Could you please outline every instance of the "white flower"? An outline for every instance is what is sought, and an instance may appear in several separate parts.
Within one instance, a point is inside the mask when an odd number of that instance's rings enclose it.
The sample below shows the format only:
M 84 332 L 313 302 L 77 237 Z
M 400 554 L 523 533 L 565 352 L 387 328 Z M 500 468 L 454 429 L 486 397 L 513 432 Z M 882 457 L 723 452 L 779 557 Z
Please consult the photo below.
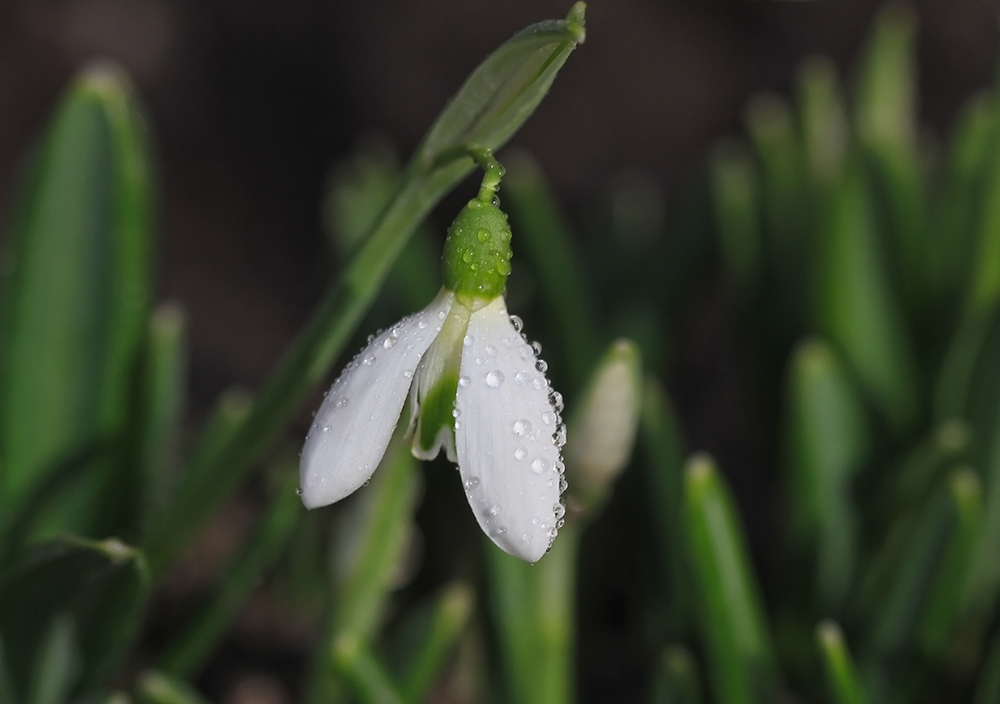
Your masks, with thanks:
M 365 483 L 380 462 L 399 419 L 408 391 L 411 396 L 414 455 L 426 459 L 435 457 L 443 446 L 449 459 L 457 461 L 468 500 L 483 531 L 505 552 L 533 563 L 546 552 L 562 523 L 564 510 L 559 498 L 565 487 L 560 449 L 565 441 L 561 396 L 550 389 L 537 350 L 520 333 L 520 322 L 508 316 L 503 295 L 488 300 L 442 291 L 428 307 L 373 338 L 337 379 L 317 413 L 302 453 L 300 471 L 302 500 L 309 509 L 344 499 Z

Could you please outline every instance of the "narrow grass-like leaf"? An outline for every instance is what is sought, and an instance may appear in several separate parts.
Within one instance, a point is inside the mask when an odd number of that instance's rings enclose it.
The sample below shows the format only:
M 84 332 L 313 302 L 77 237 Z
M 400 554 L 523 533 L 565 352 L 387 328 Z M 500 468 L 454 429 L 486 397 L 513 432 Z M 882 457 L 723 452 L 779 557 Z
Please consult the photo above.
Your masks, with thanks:
M 715 700 L 721 704 L 742 704 L 756 701 L 773 687 L 775 674 L 773 648 L 756 578 L 752 568 L 740 523 L 729 492 L 711 459 L 704 455 L 694 455 L 687 463 L 684 486 L 684 515 L 692 582 L 698 597 L 700 635 L 705 645 Z
M 682 646 L 671 646 L 664 649 L 656 662 L 649 700 L 651 704 L 701 704 L 703 699 L 697 670 L 691 653 Z
M 348 682 L 358 701 L 364 704 L 404 704 L 404 700 L 390 674 L 383 664 L 371 649 L 355 634 L 343 633 L 333 642 L 330 652 L 331 661 L 337 673 Z
M 756 164 L 743 146 L 737 142 L 723 142 L 716 146 L 711 155 L 711 182 L 716 224 L 719 233 L 721 249 L 728 271 L 736 282 L 741 300 L 748 306 L 755 298 L 762 274 L 762 247 L 761 218 L 758 205 L 760 187 Z
M 929 437 L 918 444 L 905 459 L 895 481 L 894 492 L 897 506 L 904 507 L 919 505 L 927 498 L 946 472 L 961 462 L 968 461 L 971 437 L 971 429 L 966 422 L 959 420 L 951 420 L 936 427 Z
M 4 643 L 2 637 L 0 637 L 0 702 L 7 704 L 19 704 L 20 698 L 16 696 L 14 692 L 12 678 L 8 670 Z
M 211 596 L 182 629 L 161 657 L 159 670 L 167 675 L 184 678 L 193 676 L 210 656 L 248 595 L 261 581 L 264 574 L 279 557 L 302 515 L 301 503 L 296 493 L 297 477 L 294 466 L 289 462 L 281 462 L 273 472 L 282 478 L 274 487 L 272 501 L 254 532 L 231 562 L 220 570 L 217 584 Z
M 142 553 L 116 539 L 94 542 L 68 538 L 36 548 L 31 556 L 18 568 L 10 572 L 0 584 L 0 633 L 5 643 L 17 643 L 18 647 L 7 652 L 9 671 L 13 679 L 15 691 L 25 692 L 28 688 L 25 679 L 42 644 L 44 625 L 61 613 L 73 618 L 82 659 L 80 687 L 85 688 L 101 681 L 118 665 L 138 627 L 148 588 L 148 579 Z
M 843 634 L 838 624 L 832 621 L 823 621 L 816 628 L 816 639 L 822 659 L 832 703 L 837 704 L 864 704 L 867 700 L 855 669 L 853 659 L 844 640 Z
M 114 67 L 99 64 L 83 72 L 70 89 L 49 128 L 15 210 L 0 288 L 0 453 L 4 467 L 0 501 L 14 507 L 61 459 L 98 439 L 121 433 L 127 416 L 130 385 L 142 336 L 148 295 L 148 260 L 151 194 L 143 127 L 126 77 Z M 93 478 L 75 495 L 83 527 L 96 511 L 98 478 Z
M 850 492 L 850 483 L 867 454 L 867 425 L 864 410 L 851 381 L 839 361 L 835 351 L 822 341 L 810 340 L 801 344 L 793 354 L 788 389 L 788 414 L 785 429 L 787 446 L 786 473 L 792 543 L 803 553 L 816 554 L 814 590 L 824 611 L 837 610 L 842 603 L 853 580 L 856 556 L 857 518 Z
M 186 683 L 154 670 L 146 670 L 139 675 L 136 684 L 136 704 L 209 704 L 206 700 Z
M 848 166 L 843 182 L 838 186 L 824 223 L 817 281 L 817 315 L 820 326 L 832 342 L 837 345 L 872 399 L 895 430 L 901 432 L 909 428 L 917 417 L 919 397 L 913 354 L 892 289 L 880 247 L 870 188 L 862 170 L 856 162 Z
M 687 548 L 684 537 L 684 524 L 682 513 L 684 487 L 683 470 L 687 451 L 676 415 L 664 390 L 655 378 L 648 377 L 645 385 L 640 425 L 644 461 L 642 461 L 644 493 L 647 499 L 644 513 L 650 526 L 667 585 L 666 604 L 668 608 L 668 621 L 665 625 L 665 635 L 671 638 L 679 638 L 686 635 L 686 623 L 690 620 L 691 592 L 688 586 Z
M 411 649 L 412 657 L 400 679 L 400 690 L 403 700 L 409 704 L 419 704 L 426 701 L 430 689 L 455 645 L 458 638 L 470 618 L 474 604 L 474 594 L 469 585 L 459 582 L 447 586 L 433 603 L 428 622 L 420 634 L 419 641 L 413 643 Z
M 571 519 L 560 531 L 549 552 L 538 563 L 530 564 L 506 554 L 484 540 L 491 587 L 490 607 L 499 638 L 500 654 L 504 667 L 508 699 L 513 704 L 570 704 L 574 699 L 574 658 L 577 557 L 582 524 Z
M 491 54 L 475 69 L 436 120 L 419 148 L 418 157 L 426 169 L 430 169 L 442 155 L 457 147 L 471 143 L 492 150 L 500 148 L 533 112 L 548 91 L 557 73 L 575 47 L 585 40 L 584 19 L 585 3 L 579 2 L 574 5 L 566 19 L 541 22 L 522 30 Z
M 995 634 L 983 661 L 980 676 L 976 686 L 973 704 L 994 704 L 1000 700 L 1000 634 Z
M 960 619 L 965 616 L 970 605 L 970 579 L 981 535 L 982 521 L 982 493 L 979 480 L 975 473 L 967 468 L 954 470 L 949 479 L 949 486 L 954 525 L 929 592 L 921 619 L 918 635 L 922 649 L 932 657 L 940 657 L 948 646 Z
M 523 251 L 535 273 L 539 292 L 538 299 L 545 312 L 546 320 L 556 333 L 551 344 L 559 358 L 566 360 L 571 381 L 581 384 L 598 351 L 598 334 L 595 321 L 591 316 L 595 308 L 591 290 L 583 283 L 587 266 L 582 260 L 577 238 L 571 230 L 566 216 L 561 210 L 537 162 L 526 152 L 514 151 L 505 158 L 507 173 L 503 183 L 504 203 L 510 213 L 517 250 Z
M 264 386 L 250 414 L 216 454 L 191 460 L 187 474 L 209 478 L 200 490 L 182 495 L 174 502 L 169 520 L 170 536 L 156 552 L 158 570 L 175 559 L 181 547 L 234 488 L 293 415 L 310 390 L 324 378 L 382 286 L 387 274 L 416 227 L 446 193 L 461 181 L 474 166 L 465 146 L 470 140 L 487 149 L 499 148 L 530 116 L 573 47 L 583 38 L 583 3 L 571 10 L 570 19 L 537 25 L 509 41 L 476 70 L 435 123 L 403 175 L 395 193 L 350 264 L 326 294 L 293 345 Z
M 798 79 L 799 107 L 805 162 L 813 182 L 820 186 L 827 186 L 837 182 L 846 158 L 850 135 L 847 114 L 835 64 L 826 57 L 811 57 L 801 64 Z
M 40 646 L 33 663 L 30 687 L 26 701 L 30 704 L 62 704 L 67 701 L 80 673 L 82 659 L 72 618 L 68 614 L 62 613 L 54 616 L 47 629 L 46 635 Z

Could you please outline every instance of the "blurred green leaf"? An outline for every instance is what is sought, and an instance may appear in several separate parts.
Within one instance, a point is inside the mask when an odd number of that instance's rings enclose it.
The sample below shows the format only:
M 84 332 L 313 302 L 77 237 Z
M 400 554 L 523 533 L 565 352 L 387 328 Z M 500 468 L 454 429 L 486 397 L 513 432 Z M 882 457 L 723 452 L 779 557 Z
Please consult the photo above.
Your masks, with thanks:
M 66 614 L 58 614 L 53 617 L 33 663 L 30 687 L 26 701 L 30 704 L 62 704 L 66 702 L 80 672 L 82 656 L 79 650 L 73 619 Z
M 14 694 L 12 678 L 8 670 L 4 644 L 2 636 L 0 637 L 0 701 L 4 704 L 17 704 L 21 700 Z
M 728 270 L 736 282 L 741 299 L 745 305 L 750 305 L 756 297 L 762 274 L 762 246 L 761 221 L 758 204 L 760 186 L 755 162 L 739 142 L 721 142 L 714 149 L 710 157 L 712 191 L 716 224 L 720 237 L 721 250 Z
M 823 621 L 816 628 L 816 638 L 822 659 L 827 681 L 833 704 L 864 704 L 867 700 L 857 675 L 852 657 L 844 641 L 843 634 L 838 624 L 832 621 Z
M 507 700 L 512 704 L 569 704 L 574 700 L 575 678 L 573 664 L 576 633 L 576 580 L 581 524 L 570 517 L 547 553 L 538 563 L 530 564 L 504 553 L 487 540 L 483 541 L 491 587 L 490 606 L 499 641 L 501 660 L 504 666 Z
M 5 643 L 17 643 L 17 648 L 7 651 L 8 665 L 15 691 L 26 692 L 28 688 L 26 678 L 44 645 L 45 625 L 64 613 L 74 621 L 81 658 L 81 687 L 86 688 L 100 682 L 119 664 L 129 647 L 138 627 L 148 590 L 148 577 L 142 553 L 114 538 L 98 541 L 65 538 L 36 548 L 22 566 L 7 574 L 0 584 L 0 635 Z
M 127 419 L 130 386 L 144 329 L 148 292 L 151 209 L 150 177 L 145 144 L 145 130 L 126 77 L 116 67 L 100 64 L 85 70 L 71 87 L 48 130 L 16 208 L 0 284 L 0 456 L 4 465 L 0 498 L 14 510 L 29 491 L 71 452 L 121 432 Z M 99 477 L 92 477 L 74 496 L 81 528 L 98 513 Z
M 829 58 L 819 56 L 807 58 L 800 67 L 798 78 L 799 108 L 805 161 L 813 181 L 823 187 L 837 182 L 845 161 L 851 135 L 845 106 L 836 66 Z
M 513 135 L 533 112 L 547 93 L 557 73 L 575 47 L 585 40 L 584 19 L 586 4 L 578 1 L 573 7 L 565 20 L 555 20 L 538 23 L 522 30 L 487 57 L 472 73 L 435 121 L 418 150 L 418 158 L 425 169 L 431 169 L 439 158 L 457 147 L 472 144 L 496 151 Z
M 411 636 L 407 642 L 406 651 L 411 657 L 400 680 L 400 691 L 403 700 L 409 704 L 418 704 L 427 700 L 428 694 L 459 637 L 472 615 L 475 597 L 474 592 L 467 583 L 457 582 L 444 588 L 423 615 L 422 624 L 410 626 Z
M 834 350 L 820 340 L 809 340 L 800 344 L 793 354 L 788 385 L 788 414 L 785 428 L 789 522 L 793 545 L 801 552 L 815 553 L 816 565 L 814 588 L 819 603 L 826 612 L 839 610 L 853 580 L 856 556 L 857 518 L 850 492 L 851 481 L 867 454 L 867 424 L 864 409 Z
M 994 635 L 992 642 L 983 660 L 981 671 L 975 690 L 973 704 L 994 704 L 1000 700 L 1000 633 Z
M 186 683 L 154 670 L 146 670 L 139 675 L 136 684 L 136 704 L 207 704 L 207 700 L 195 691 Z
M 649 700 L 652 704 L 700 704 L 703 700 L 698 674 L 691 653 L 683 646 L 671 646 L 664 649 L 656 662 Z
M 684 489 L 684 514 L 692 583 L 698 598 L 699 628 L 710 667 L 710 679 L 717 703 L 732 704 L 755 702 L 773 687 L 776 674 L 772 643 L 756 577 L 753 571 L 739 519 L 729 492 L 709 456 L 696 454 L 689 459 L 685 472 Z
M 647 499 L 645 508 L 659 557 L 658 564 L 664 571 L 668 589 L 665 599 L 668 610 L 668 622 L 665 627 L 667 637 L 678 638 L 686 635 L 685 625 L 688 621 L 692 595 L 687 583 L 689 571 L 686 560 L 685 528 L 682 512 L 684 488 L 683 471 L 687 451 L 675 412 L 663 388 L 655 378 L 648 376 L 643 393 L 643 404 L 640 420 L 640 428 L 644 459 L 643 493 Z
M 354 633 L 344 632 L 334 640 L 330 651 L 334 670 L 348 682 L 357 699 L 364 704 L 404 704 L 404 700 L 391 676 L 384 665 L 365 643 Z
M 584 284 L 587 268 L 582 259 L 577 238 L 572 231 L 537 162 L 525 151 L 513 151 L 505 159 L 507 171 L 503 185 L 504 198 L 514 229 L 517 249 L 524 252 L 536 274 L 539 302 L 545 312 L 546 320 L 555 332 L 551 345 L 568 365 L 567 377 L 576 383 L 582 383 L 598 351 L 599 340 L 595 321 L 591 316 L 595 308 L 591 290 Z
M 859 165 L 855 162 L 847 166 L 844 180 L 837 188 L 824 224 L 817 282 L 817 322 L 831 341 L 837 345 L 876 405 L 897 433 L 908 429 L 917 418 L 919 407 L 918 385 L 911 346 L 890 285 L 890 280 L 880 247 L 870 187 Z
M 921 504 L 930 494 L 944 474 L 958 463 L 968 459 L 971 436 L 971 430 L 968 424 L 960 420 L 950 420 L 936 427 L 929 437 L 919 443 L 906 457 L 896 478 L 894 490 L 898 505 L 903 508 Z
M 227 497 L 292 416 L 308 393 L 325 377 L 384 283 L 386 276 L 416 227 L 446 193 L 459 183 L 474 166 L 466 148 L 472 140 L 479 147 L 496 149 L 511 136 L 532 113 L 569 53 L 583 37 L 583 3 L 576 4 L 570 14 L 570 19 L 533 26 L 498 49 L 473 73 L 434 124 L 405 172 L 394 194 L 347 268 L 325 295 L 293 345 L 268 380 L 249 414 L 218 452 L 191 459 L 186 474 L 205 479 L 197 491 L 179 494 L 165 523 L 171 530 L 155 553 L 155 574 L 175 559 L 180 549 Z
M 177 677 L 190 677 L 198 672 L 219 642 L 251 591 L 260 584 L 264 574 L 279 558 L 302 515 L 301 503 L 295 490 L 298 484 L 294 463 L 282 460 L 272 472 L 281 478 L 275 483 L 271 504 L 264 513 L 254 532 L 230 562 L 219 571 L 217 583 L 211 595 L 165 649 L 158 670 L 167 675 Z

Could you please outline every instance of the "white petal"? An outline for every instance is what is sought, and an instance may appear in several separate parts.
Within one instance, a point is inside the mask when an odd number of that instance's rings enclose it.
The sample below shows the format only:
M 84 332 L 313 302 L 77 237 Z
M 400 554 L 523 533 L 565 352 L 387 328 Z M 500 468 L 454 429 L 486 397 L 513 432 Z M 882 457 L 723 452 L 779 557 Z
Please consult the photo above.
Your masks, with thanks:
M 549 400 L 550 389 L 544 375 L 536 369 L 537 359 L 535 352 L 521 337 L 509 319 L 502 296 L 472 315 L 462 359 L 456 403 L 456 446 L 462 479 L 470 505 L 482 529 L 505 552 L 530 562 L 541 559 L 555 536 L 564 511 L 560 501 L 563 465 L 553 436 L 561 426 L 561 419 Z
M 453 294 L 443 290 L 427 308 L 403 320 L 377 337 L 347 366 L 328 393 L 307 436 L 300 463 L 300 484 L 302 500 L 308 509 L 335 502 L 352 493 L 368 479 L 381 460 L 398 420 L 415 371 L 420 360 L 438 333 L 453 299 Z

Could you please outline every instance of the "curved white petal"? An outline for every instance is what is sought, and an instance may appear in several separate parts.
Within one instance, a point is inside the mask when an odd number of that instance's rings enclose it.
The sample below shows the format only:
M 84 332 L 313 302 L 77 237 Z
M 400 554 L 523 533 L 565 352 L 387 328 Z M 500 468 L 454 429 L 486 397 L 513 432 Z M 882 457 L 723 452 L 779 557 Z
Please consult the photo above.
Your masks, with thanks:
M 438 333 L 453 299 L 453 294 L 443 289 L 433 302 L 425 309 L 401 321 L 375 338 L 348 365 L 332 386 L 318 412 L 305 442 L 300 461 L 300 485 L 302 500 L 308 509 L 335 502 L 352 493 L 368 479 L 381 460 L 398 420 L 415 371 L 420 360 Z
M 482 529 L 505 552 L 530 562 L 540 559 L 554 539 L 564 511 L 560 501 L 563 466 L 554 436 L 562 427 L 558 411 L 550 403 L 548 382 L 536 366 L 538 362 L 535 352 L 521 337 L 509 319 L 502 296 L 498 298 L 471 316 L 463 353 L 456 403 L 456 447 L 461 475 L 469 502 Z

